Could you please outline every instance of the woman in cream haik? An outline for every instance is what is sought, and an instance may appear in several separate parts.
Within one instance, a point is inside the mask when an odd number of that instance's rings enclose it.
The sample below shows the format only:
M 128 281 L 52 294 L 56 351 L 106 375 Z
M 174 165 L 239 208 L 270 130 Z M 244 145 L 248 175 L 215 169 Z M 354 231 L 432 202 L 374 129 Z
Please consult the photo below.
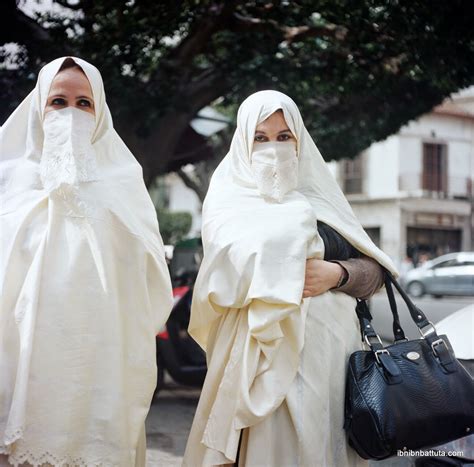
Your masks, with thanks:
M 168 317 L 172 303 L 171 286 L 155 211 L 144 184 L 141 167 L 115 131 L 105 97 L 101 75 L 95 67 L 78 58 L 60 58 L 46 65 L 41 71 L 36 86 L 5 123 L 1 130 L 0 149 L 2 175 L 0 179 L 1 197 L 0 215 L 1 245 L 0 281 L 0 465 L 107 466 L 133 467 L 145 465 L 145 439 L 144 424 L 156 382 L 155 334 Z
M 345 371 L 349 355 L 362 347 L 354 296 L 367 298 L 383 284 L 382 266 L 397 274 L 391 260 L 373 244 L 357 220 L 304 125 L 297 106 L 287 95 L 274 91 L 262 91 L 249 96 L 239 108 L 236 129 L 229 152 L 214 173 L 203 208 L 203 231 L 204 259 L 195 285 L 189 332 L 207 352 L 208 371 L 186 449 L 184 461 L 185 466 L 210 466 L 236 463 L 241 466 L 299 466 L 336 467 L 369 465 L 346 442 L 343 421 Z M 363 257 L 337 263 L 324 261 L 324 244 L 317 230 L 318 220 L 331 227 L 361 253 Z M 342 271 L 348 275 L 346 284 L 338 288 Z

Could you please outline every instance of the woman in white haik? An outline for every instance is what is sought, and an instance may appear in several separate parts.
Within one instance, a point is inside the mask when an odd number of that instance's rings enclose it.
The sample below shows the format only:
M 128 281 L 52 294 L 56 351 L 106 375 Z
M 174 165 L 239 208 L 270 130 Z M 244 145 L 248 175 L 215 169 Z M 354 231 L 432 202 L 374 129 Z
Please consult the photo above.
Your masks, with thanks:
M 167 319 L 172 305 L 171 285 L 155 211 L 144 184 L 141 167 L 114 130 L 99 70 L 81 59 L 64 57 L 53 61 L 41 70 L 36 86 L 5 123 L 1 130 L 0 149 L 2 173 L 0 298 L 0 465 L 107 466 L 145 466 L 145 423 L 156 381 L 155 334 Z
M 189 332 L 207 352 L 208 371 L 185 452 L 184 466 L 211 466 L 237 463 L 241 466 L 299 466 L 336 467 L 369 465 L 347 444 L 343 428 L 345 371 L 349 355 L 362 346 L 354 298 L 337 287 L 341 266 L 324 260 L 324 244 L 317 231 L 317 220 L 326 223 L 359 251 L 381 274 L 382 266 L 397 274 L 391 260 L 373 244 L 357 220 L 304 125 L 297 106 L 287 95 L 274 91 L 261 91 L 250 96 L 242 104 L 237 115 L 237 127 L 229 152 L 214 173 L 203 208 L 203 231 L 204 259 L 195 285 Z M 276 138 L 270 139 L 263 130 L 266 124 L 279 119 L 285 124 Z M 359 284 L 370 276 L 364 273 L 358 277 Z M 367 294 L 360 285 L 356 296 Z

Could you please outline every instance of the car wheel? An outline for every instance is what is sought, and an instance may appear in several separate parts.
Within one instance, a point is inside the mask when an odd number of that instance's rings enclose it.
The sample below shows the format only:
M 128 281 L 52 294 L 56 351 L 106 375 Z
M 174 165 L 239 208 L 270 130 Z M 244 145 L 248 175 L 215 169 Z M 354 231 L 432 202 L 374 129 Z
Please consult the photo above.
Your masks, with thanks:
M 408 294 L 416 298 L 421 297 L 425 294 L 425 289 L 422 283 L 417 281 L 416 281 L 409 283 L 407 289 Z
M 443 295 L 436 294 L 432 296 L 436 299 L 439 299 L 443 298 Z

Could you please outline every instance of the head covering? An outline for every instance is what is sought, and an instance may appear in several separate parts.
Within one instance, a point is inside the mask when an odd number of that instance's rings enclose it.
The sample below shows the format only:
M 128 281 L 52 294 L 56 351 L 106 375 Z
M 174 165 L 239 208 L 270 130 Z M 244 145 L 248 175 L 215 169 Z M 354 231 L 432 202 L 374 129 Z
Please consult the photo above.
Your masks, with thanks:
M 237 127 L 228 153 L 213 174 L 203 208 L 203 223 L 202 234 L 204 257 L 195 286 L 189 332 L 209 354 L 208 381 L 204 387 L 202 398 L 209 399 L 198 410 L 198 426 L 203 426 L 202 445 L 207 447 L 205 465 L 224 463 L 234 460 L 241 428 L 255 425 L 279 406 L 296 374 L 300 352 L 304 343 L 304 325 L 309 299 L 302 300 L 306 261 L 310 257 L 323 259 L 325 246 L 317 232 L 317 219 L 332 227 L 361 252 L 371 257 L 396 275 L 396 270 L 390 258 L 374 245 L 358 221 L 304 125 L 299 111 L 293 100 L 282 93 L 268 90 L 252 94 L 240 106 L 237 117 Z M 260 196 L 251 167 L 251 159 L 256 126 L 278 110 L 282 110 L 286 122 L 297 141 L 298 171 L 298 189 L 288 192 L 278 203 Z M 188 461 L 201 455 L 190 451 L 187 455 Z M 338 307 L 337 293 L 326 292 L 333 295 L 332 302 Z M 222 329 L 228 329 L 229 333 L 222 337 Z M 190 440 L 195 436 L 193 427 Z
M 1 178 L 0 230 L 1 234 L 0 298 L 0 452 L 10 454 L 10 460 L 54 462 L 61 460 L 68 464 L 95 465 L 98 461 L 123 466 L 134 465 L 135 451 L 156 381 L 155 334 L 166 321 L 172 306 L 171 285 L 155 210 L 144 184 L 141 167 L 115 131 L 106 101 L 101 75 L 94 66 L 78 58 L 71 57 L 83 70 L 91 86 L 95 110 L 90 153 L 95 163 L 83 164 L 81 177 L 72 178 L 56 172 L 66 169 L 61 165 L 42 172 L 44 136 L 43 126 L 45 105 L 52 82 L 67 57 L 62 57 L 46 65 L 40 72 L 36 86 L 3 125 L 0 137 L 0 169 L 5 168 Z M 51 119 L 60 112 L 71 117 L 80 110 L 70 108 L 46 114 Z M 60 183 L 49 183 L 49 176 L 56 176 Z

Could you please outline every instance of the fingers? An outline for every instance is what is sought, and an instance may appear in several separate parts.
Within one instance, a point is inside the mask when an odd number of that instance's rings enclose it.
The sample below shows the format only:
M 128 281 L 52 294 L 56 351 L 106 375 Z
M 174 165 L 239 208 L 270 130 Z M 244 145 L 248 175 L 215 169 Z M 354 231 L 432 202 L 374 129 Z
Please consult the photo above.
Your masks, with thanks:
M 333 265 L 332 264 L 318 259 L 308 259 L 306 264 L 305 279 L 303 294 L 303 298 L 312 297 L 319 295 L 323 293 L 331 287 L 327 283 L 327 264 Z
M 325 290 L 318 288 L 313 288 L 309 289 L 304 289 L 303 292 L 303 298 L 314 297 L 323 293 Z

